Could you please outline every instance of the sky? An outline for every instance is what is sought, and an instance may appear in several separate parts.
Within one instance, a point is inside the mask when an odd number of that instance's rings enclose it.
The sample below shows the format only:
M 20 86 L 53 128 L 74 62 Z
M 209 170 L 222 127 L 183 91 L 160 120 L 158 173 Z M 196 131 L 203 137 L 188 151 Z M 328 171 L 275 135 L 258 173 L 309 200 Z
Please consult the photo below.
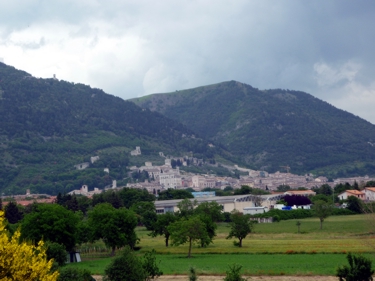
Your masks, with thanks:
M 273 89 L 277 88 L 303 91 L 375 124 L 375 0 L 232 0 L 165 0 L 153 1 L 137 0 L 133 1 L 123 0 L 0 0 L 0 61 L 25 71 L 36 77 L 50 78 L 55 74 L 58 79 L 85 84 L 102 89 L 107 93 L 126 99 L 156 93 L 169 92 L 233 80 L 248 84 L 258 89 Z

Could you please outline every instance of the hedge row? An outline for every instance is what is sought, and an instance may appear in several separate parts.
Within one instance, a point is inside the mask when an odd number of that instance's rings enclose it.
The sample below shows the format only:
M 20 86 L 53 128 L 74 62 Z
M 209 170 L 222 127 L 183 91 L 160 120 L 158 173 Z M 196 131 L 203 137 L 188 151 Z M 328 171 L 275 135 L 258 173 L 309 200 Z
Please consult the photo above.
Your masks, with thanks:
M 260 218 L 265 218 L 272 217 L 277 221 L 281 220 L 298 219 L 302 219 L 312 217 L 314 216 L 313 210 L 303 209 L 289 210 L 285 210 L 273 209 L 268 212 L 261 214 L 254 215 L 253 217 Z M 347 215 L 351 215 L 355 214 L 354 212 L 344 208 L 343 209 L 339 208 L 333 208 L 331 215 L 334 216 Z
M 272 217 L 277 220 L 301 219 L 306 218 L 314 216 L 313 215 L 311 210 L 302 209 L 290 210 L 283 210 L 273 209 L 268 212 L 261 214 L 254 215 L 254 217 L 258 217 L 263 218 Z

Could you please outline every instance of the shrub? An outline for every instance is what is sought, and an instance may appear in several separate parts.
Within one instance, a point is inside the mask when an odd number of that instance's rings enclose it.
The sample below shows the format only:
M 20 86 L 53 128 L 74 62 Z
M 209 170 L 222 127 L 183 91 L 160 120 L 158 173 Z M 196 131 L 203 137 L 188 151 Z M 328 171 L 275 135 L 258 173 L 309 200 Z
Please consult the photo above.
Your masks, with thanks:
M 96 280 L 92 277 L 90 272 L 86 269 L 71 268 L 67 267 L 69 268 L 63 268 L 60 270 L 60 274 L 57 280 L 58 281 L 94 281 Z
M 46 253 L 47 255 L 47 259 L 54 259 L 54 262 L 59 266 L 64 266 L 66 263 L 67 257 L 67 253 L 64 246 L 60 244 L 52 242 L 48 242 L 46 243 L 47 249 Z
M 195 269 L 192 267 L 190 267 L 189 272 L 189 281 L 197 281 L 198 279 L 198 277 L 197 277 Z
M 58 272 L 53 270 L 52 269 L 53 262 L 51 260 L 47 260 L 46 250 L 43 241 L 39 241 L 36 246 L 30 243 L 20 240 L 20 229 L 16 230 L 11 238 L 10 235 L 6 228 L 7 223 L 4 217 L 4 212 L 0 210 L 0 280 L 48 280 L 52 281 L 57 280 Z
M 121 281 L 125 280 L 130 281 L 142 281 L 146 279 L 146 274 L 143 268 L 142 263 L 134 254 L 128 246 L 123 251 L 119 257 L 115 258 L 105 270 L 106 280 L 115 281 Z
M 234 264 L 231 266 L 229 266 L 229 268 L 226 272 L 226 276 L 224 279 L 224 281 L 246 281 L 246 279 L 242 278 L 240 272 L 242 268 L 242 266 L 240 265 Z
M 275 215 L 274 217 L 273 215 L 273 222 L 280 222 L 280 216 L 279 215 Z
M 332 214 L 330 215 L 334 216 L 347 215 L 352 215 L 357 214 L 352 211 L 348 209 L 344 208 L 333 208 L 332 210 Z
M 125 280 L 130 281 L 139 281 L 150 280 L 163 274 L 159 269 L 156 263 L 155 255 L 154 251 L 146 253 L 143 260 L 137 257 L 132 250 L 127 246 L 123 251 L 120 256 L 114 259 L 111 263 L 105 270 L 106 277 L 102 280 L 113 281 L 121 281 Z
M 147 276 L 146 280 L 154 279 L 154 277 L 158 277 L 162 275 L 163 273 L 158 267 L 156 262 L 155 251 L 155 250 L 150 251 L 152 252 L 146 252 L 143 259 L 143 268 Z
M 340 281 L 358 281 L 356 280 L 364 281 L 368 281 L 373 280 L 372 275 L 375 272 L 372 268 L 372 261 L 366 257 L 360 256 L 355 256 L 350 253 L 346 256 L 350 266 L 345 265 L 337 269 L 336 275 Z
M 347 200 L 348 205 L 347 208 L 349 210 L 354 212 L 355 213 L 363 213 L 363 205 L 362 201 L 358 198 L 354 196 L 349 196 Z

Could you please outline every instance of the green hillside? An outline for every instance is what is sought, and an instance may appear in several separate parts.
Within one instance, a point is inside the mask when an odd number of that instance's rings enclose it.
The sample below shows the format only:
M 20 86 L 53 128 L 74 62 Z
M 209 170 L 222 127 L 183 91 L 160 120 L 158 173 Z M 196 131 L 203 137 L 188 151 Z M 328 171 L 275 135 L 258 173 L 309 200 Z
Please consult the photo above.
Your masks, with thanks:
M 131 165 L 137 157 L 131 157 L 129 152 L 140 145 L 144 159 L 158 160 L 160 150 L 166 155 L 182 156 L 191 151 L 195 156 L 208 159 L 213 158 L 220 149 L 208 147 L 208 142 L 196 137 L 190 129 L 158 113 L 138 107 L 134 103 L 109 95 L 98 89 L 93 89 L 88 86 L 50 79 L 39 79 L 0 62 L 0 194 L 22 194 L 28 187 L 33 192 L 53 194 L 71 191 L 86 183 L 90 188 L 97 187 L 102 188 L 111 183 L 113 179 L 122 180 L 127 176 L 126 166 Z M 100 156 L 100 160 L 85 170 L 79 171 L 74 168 L 75 163 L 90 162 L 90 156 Z M 106 167 L 110 169 L 109 175 L 102 170 Z
M 318 174 L 328 174 L 333 177 L 364 174 L 375 174 L 374 160 L 375 156 L 375 126 L 365 120 L 339 109 L 304 92 L 278 89 L 272 90 L 260 90 L 235 81 L 231 81 L 212 85 L 165 94 L 156 94 L 131 100 L 144 108 L 159 112 L 185 125 L 202 136 L 220 143 L 227 149 L 234 154 L 242 156 L 248 164 L 256 168 L 271 171 L 282 170 L 281 166 L 290 165 L 292 173 L 299 173 L 314 172 Z

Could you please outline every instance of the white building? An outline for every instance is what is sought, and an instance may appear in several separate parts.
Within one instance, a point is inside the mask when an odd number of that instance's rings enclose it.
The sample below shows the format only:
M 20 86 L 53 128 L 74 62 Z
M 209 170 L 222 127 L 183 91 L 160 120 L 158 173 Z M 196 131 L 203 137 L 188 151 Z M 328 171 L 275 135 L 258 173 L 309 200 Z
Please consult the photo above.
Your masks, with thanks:
M 192 177 L 192 182 L 193 188 L 203 188 L 205 187 L 205 183 L 206 181 L 204 177 L 202 176 L 197 176 L 197 175 Z
M 171 188 L 175 189 L 182 186 L 182 182 L 181 177 L 180 175 L 174 172 L 167 172 L 165 173 L 160 173 L 159 176 L 159 181 L 161 186 L 166 189 Z
M 131 151 L 130 154 L 133 156 L 141 155 L 141 150 L 139 146 L 137 146 L 136 149 Z
M 103 191 L 95 187 L 93 191 L 88 191 L 88 187 L 87 185 L 83 185 L 79 190 L 74 190 L 68 193 L 70 195 L 74 195 L 72 194 L 78 195 L 91 196 L 95 194 L 98 194 L 102 192 Z
M 375 201 L 375 187 L 366 187 L 365 190 L 365 200 L 374 201 Z
M 91 165 L 92 164 L 93 164 L 101 158 L 98 156 L 94 156 L 90 158 Z
M 216 202 L 222 206 L 223 212 L 230 212 L 234 210 L 238 210 L 240 212 L 244 212 L 244 209 L 249 207 L 254 208 L 256 203 L 260 198 L 262 202 L 261 208 L 264 208 L 264 210 L 269 210 L 270 205 L 274 205 L 276 201 L 280 197 L 277 195 L 263 195 L 259 196 L 249 195 L 235 195 L 231 196 L 225 196 L 201 197 L 192 199 L 192 202 L 196 200 L 198 204 L 205 202 Z M 155 207 L 158 214 L 169 212 L 174 212 L 178 210 L 177 204 L 183 200 L 181 199 L 177 199 L 175 200 L 167 200 L 155 201 Z
M 248 214 L 253 215 L 258 214 L 262 214 L 268 211 L 268 208 L 266 207 L 262 207 L 264 206 L 258 207 L 253 206 L 251 207 L 244 207 L 243 210 L 243 214 Z
M 349 196 L 353 196 L 358 198 L 362 200 L 366 199 L 365 198 L 365 193 L 361 191 L 355 190 L 346 190 L 338 195 L 338 196 L 340 200 L 344 200 L 348 199 Z

